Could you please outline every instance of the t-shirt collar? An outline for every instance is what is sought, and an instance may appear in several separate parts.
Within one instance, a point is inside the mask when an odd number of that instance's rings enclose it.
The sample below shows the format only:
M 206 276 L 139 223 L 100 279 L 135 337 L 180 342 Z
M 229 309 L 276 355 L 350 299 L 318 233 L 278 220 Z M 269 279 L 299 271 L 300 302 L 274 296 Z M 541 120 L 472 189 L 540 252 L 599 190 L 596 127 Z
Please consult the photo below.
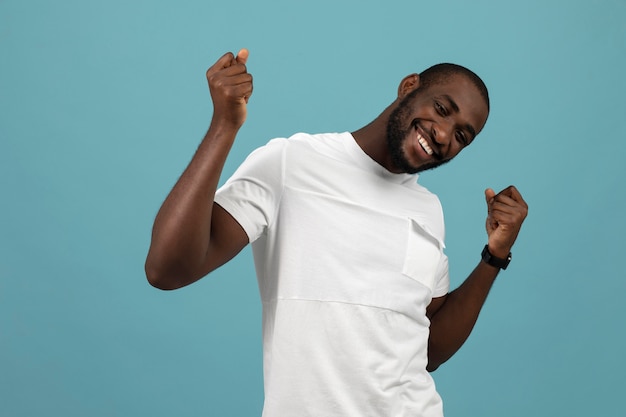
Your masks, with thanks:
M 364 152 L 350 132 L 345 132 L 340 135 L 345 135 L 346 137 L 344 141 L 347 152 L 348 152 L 359 166 L 368 171 L 372 172 L 389 181 L 400 184 L 410 182 L 415 182 L 419 179 L 419 174 L 396 173 L 392 173 Z

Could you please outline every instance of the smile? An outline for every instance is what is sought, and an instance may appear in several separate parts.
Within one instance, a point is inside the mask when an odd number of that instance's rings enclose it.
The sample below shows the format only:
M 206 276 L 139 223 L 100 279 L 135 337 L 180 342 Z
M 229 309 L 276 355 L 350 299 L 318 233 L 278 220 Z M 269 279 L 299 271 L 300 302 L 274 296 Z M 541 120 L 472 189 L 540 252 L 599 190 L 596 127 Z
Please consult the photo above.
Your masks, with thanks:
M 420 145 L 428 155 L 433 155 L 433 151 L 426 140 L 418 133 L 417 134 L 418 141 Z

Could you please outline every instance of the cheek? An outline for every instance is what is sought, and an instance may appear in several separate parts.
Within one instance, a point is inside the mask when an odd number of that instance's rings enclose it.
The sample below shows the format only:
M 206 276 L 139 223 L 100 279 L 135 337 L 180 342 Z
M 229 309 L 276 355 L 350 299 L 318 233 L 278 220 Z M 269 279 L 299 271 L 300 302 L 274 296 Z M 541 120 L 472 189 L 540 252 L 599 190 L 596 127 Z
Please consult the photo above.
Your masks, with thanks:
M 457 141 L 455 140 L 452 146 L 451 145 L 450 159 L 454 158 L 455 157 L 461 153 L 466 147 L 467 146 L 464 146 Z

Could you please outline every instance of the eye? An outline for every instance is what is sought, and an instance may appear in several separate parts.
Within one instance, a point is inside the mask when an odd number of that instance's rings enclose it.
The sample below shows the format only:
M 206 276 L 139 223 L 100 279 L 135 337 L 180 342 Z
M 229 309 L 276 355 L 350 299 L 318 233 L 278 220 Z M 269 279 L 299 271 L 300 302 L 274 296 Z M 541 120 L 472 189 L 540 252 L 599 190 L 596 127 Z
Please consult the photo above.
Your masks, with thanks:
M 464 132 L 460 131 L 457 131 L 455 135 L 456 139 L 464 146 L 467 146 L 468 142 L 467 137 Z
M 442 104 L 435 100 L 434 105 L 437 112 L 437 113 L 444 117 L 447 116 L 447 110 Z

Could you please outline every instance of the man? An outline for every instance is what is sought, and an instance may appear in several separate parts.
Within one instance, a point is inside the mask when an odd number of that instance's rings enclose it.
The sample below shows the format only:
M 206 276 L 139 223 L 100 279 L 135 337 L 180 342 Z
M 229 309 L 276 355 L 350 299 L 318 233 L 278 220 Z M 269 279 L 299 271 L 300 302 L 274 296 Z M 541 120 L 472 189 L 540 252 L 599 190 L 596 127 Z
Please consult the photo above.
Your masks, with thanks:
M 254 152 L 218 192 L 217 185 L 226 157 L 246 116 L 246 105 L 252 93 L 252 77 L 246 70 L 248 50 L 225 54 L 206 72 L 215 111 L 209 129 L 195 155 L 156 216 L 146 270 L 149 282 L 160 289 L 175 289 L 194 282 L 234 257 L 247 243 L 252 242 L 263 307 L 263 330 L 265 401 L 263 416 L 443 416 L 441 400 L 429 373 L 456 353 L 469 335 L 498 272 L 509 263 L 511 250 L 528 209 L 519 192 L 512 186 L 498 193 L 486 189 L 488 239 L 479 264 L 459 288 L 449 293 L 448 261 L 443 252 L 444 229 L 442 211 L 437 197 L 418 184 L 416 173 L 449 161 L 471 144 L 486 122 L 489 110 L 488 92 L 481 80 L 469 70 L 452 64 L 442 64 L 401 80 L 397 99 L 370 124 L 352 133 L 317 135 L 298 134 L 288 139 L 276 139 Z

